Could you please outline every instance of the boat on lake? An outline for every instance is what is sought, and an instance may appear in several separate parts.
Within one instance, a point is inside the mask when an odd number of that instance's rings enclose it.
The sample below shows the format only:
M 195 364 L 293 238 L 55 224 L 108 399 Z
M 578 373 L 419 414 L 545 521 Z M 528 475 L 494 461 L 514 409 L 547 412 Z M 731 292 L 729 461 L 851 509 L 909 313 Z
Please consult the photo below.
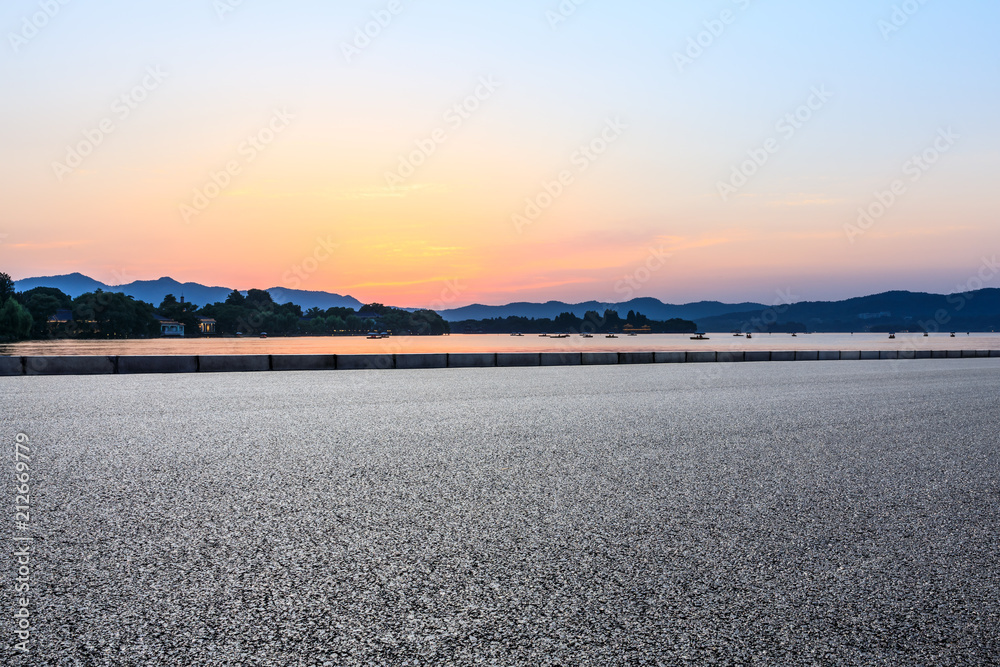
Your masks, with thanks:
M 703 333 L 696 333 L 695 336 L 690 337 L 691 340 L 709 340 L 709 338 Z

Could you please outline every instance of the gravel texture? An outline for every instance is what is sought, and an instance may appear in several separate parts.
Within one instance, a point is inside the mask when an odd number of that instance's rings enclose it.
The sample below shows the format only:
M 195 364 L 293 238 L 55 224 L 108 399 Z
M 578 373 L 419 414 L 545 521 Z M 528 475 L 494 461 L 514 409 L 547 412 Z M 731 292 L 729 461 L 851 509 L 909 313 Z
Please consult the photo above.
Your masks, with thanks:
M 15 433 L 26 432 L 32 445 L 32 653 L 12 653 L 14 557 L 4 564 L 4 665 L 837 665 L 1000 664 L 1000 360 L 941 361 L 736 364 L 138 376 L 0 378 L 5 451 L 12 452 Z

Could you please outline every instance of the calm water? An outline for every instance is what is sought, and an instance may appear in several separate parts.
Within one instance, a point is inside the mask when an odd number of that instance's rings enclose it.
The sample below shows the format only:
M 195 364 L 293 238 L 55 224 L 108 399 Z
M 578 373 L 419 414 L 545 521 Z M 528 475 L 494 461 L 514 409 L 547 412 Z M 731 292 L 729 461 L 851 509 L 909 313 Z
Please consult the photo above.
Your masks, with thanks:
M 0 346 L 0 355 L 26 356 L 33 355 L 211 355 L 234 354 L 322 354 L 514 352 L 730 350 L 789 350 L 1000 349 L 1000 333 L 959 333 L 954 339 L 946 333 L 924 337 L 920 334 L 898 334 L 894 341 L 884 334 L 801 334 L 796 337 L 786 334 L 757 334 L 750 340 L 725 333 L 709 335 L 709 340 L 693 341 L 688 335 L 649 334 L 608 339 L 596 333 L 592 339 L 575 335 L 561 340 L 530 334 L 519 337 L 491 334 L 472 335 L 466 334 L 436 337 L 415 337 L 399 336 L 386 339 L 370 340 L 363 337 L 335 337 L 176 339 L 125 340 L 110 341 L 76 340 L 32 341 Z

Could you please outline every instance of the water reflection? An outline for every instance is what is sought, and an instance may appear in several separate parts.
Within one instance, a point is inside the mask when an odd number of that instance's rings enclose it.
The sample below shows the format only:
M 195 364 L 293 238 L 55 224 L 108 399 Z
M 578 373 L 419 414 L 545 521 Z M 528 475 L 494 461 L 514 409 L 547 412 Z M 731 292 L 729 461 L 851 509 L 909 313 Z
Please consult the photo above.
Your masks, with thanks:
M 433 337 L 419 336 L 395 336 L 383 339 L 368 339 L 364 337 L 307 337 L 154 339 L 142 340 L 49 340 L 0 345 L 0 355 L 23 356 L 48 355 L 211 355 L 234 354 L 310 354 L 528 352 L 605 351 L 764 350 L 923 350 L 1000 349 L 1000 335 L 993 333 L 958 334 L 954 339 L 947 333 L 930 334 L 897 334 L 893 341 L 885 334 L 802 334 L 798 335 L 757 333 L 752 339 L 715 332 L 702 341 L 691 340 L 688 334 L 647 334 L 609 339 L 602 336 L 587 338 L 577 334 L 558 339 L 535 335 L 459 334 Z

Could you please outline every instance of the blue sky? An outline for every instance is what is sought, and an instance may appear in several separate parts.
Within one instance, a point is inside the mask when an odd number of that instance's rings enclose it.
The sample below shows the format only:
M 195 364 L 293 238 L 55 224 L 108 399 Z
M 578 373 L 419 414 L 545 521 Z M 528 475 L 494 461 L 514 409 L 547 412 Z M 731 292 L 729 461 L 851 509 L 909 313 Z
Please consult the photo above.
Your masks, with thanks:
M 995 252 L 1000 236 L 996 223 L 1000 52 L 995 35 L 1000 9 L 996 2 L 600 2 L 510 2 L 485 5 L 445 1 L 266 3 L 260 0 L 187 0 L 159 3 L 15 0 L 0 9 L 6 47 L 0 57 L 4 208 L 0 215 L 0 263 L 17 278 L 79 270 L 100 279 L 160 277 L 246 287 L 275 285 L 329 236 L 341 249 L 297 287 L 355 293 L 370 300 L 428 304 L 447 279 L 464 282 L 463 301 L 614 298 L 614 286 L 660 248 L 672 256 L 635 294 L 676 301 L 707 298 L 767 300 L 780 289 L 806 298 L 837 298 L 892 289 L 951 291 Z M 222 165 L 239 156 L 242 139 L 264 127 L 278 108 L 295 120 L 194 217 L 183 214 Z M 447 135 L 398 190 L 387 188 L 387 175 L 439 126 Z M 116 126 L 68 177 L 53 166 L 109 116 Z M 626 128 L 585 171 L 577 171 L 572 157 L 615 119 Z M 113 102 L 142 82 L 151 66 L 166 74 L 125 119 L 115 116 Z M 573 183 L 526 226 L 515 223 L 558 174 L 570 169 Z M 904 174 L 907 159 L 932 148 L 940 131 L 958 136 L 916 182 Z M 484 77 L 497 85 L 459 127 L 446 127 L 444 114 L 474 93 Z M 868 229 L 857 229 L 858 214 L 897 180 L 906 189 Z M 769 141 L 776 148 L 734 192 L 720 196 L 720 187 Z M 777 124 L 811 102 L 815 107 L 790 135 Z M 374 38 L 354 44 L 366 24 Z

